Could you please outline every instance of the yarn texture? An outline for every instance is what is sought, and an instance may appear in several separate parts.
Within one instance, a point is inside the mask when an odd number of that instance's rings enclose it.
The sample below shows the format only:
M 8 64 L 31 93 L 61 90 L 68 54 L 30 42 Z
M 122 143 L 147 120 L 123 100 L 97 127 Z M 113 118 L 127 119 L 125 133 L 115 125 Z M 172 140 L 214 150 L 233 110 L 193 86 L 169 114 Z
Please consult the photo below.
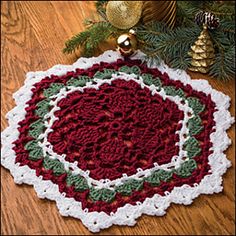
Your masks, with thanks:
M 56 201 L 60 213 L 64 216 L 71 216 L 79 219 L 91 232 L 97 232 L 114 224 L 133 226 L 137 218 L 143 214 L 162 216 L 171 203 L 175 203 L 189 205 L 199 194 L 214 194 L 222 191 L 222 176 L 231 165 L 224 152 L 231 143 L 226 131 L 234 121 L 229 112 L 230 97 L 212 88 L 206 80 L 192 80 L 185 71 L 171 69 L 165 64 L 149 66 L 144 61 L 145 55 L 140 51 L 129 59 L 125 59 L 115 51 L 107 51 L 99 57 L 81 58 L 72 65 L 57 65 L 46 71 L 31 72 L 27 73 L 25 85 L 13 95 L 17 106 L 5 115 L 9 122 L 9 126 L 2 133 L 1 164 L 11 172 L 16 183 L 33 185 L 39 197 Z

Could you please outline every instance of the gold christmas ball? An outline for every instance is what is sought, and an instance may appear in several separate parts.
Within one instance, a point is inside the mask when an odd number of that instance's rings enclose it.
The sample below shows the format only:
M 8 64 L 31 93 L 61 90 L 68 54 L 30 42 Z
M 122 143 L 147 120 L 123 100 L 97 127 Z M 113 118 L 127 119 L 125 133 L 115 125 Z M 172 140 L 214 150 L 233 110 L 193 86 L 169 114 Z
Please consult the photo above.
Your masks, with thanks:
M 110 1 L 107 3 L 106 10 L 106 15 L 110 23 L 117 28 L 122 29 L 128 29 L 132 27 L 137 24 L 141 17 L 142 11 L 142 6 L 143 2 L 141 1 Z
M 117 39 L 117 49 L 123 57 L 124 56 L 129 56 L 133 54 L 137 49 L 137 40 L 135 34 L 133 30 L 131 30 L 129 31 L 131 32 L 120 35 Z

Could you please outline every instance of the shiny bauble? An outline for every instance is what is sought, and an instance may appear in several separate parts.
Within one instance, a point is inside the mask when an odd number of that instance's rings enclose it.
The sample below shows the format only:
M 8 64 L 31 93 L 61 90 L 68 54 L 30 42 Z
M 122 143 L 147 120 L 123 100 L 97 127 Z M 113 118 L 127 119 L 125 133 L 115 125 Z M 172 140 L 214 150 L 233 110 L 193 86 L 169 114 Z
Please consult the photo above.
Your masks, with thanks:
M 130 30 L 129 33 L 127 33 L 120 35 L 117 39 L 117 49 L 120 54 L 125 57 L 126 57 L 130 56 L 136 52 L 137 48 L 137 41 L 135 33 L 133 30 Z
M 141 17 L 142 12 L 142 8 L 143 2 L 141 1 L 108 1 L 106 8 L 106 15 L 110 23 L 117 28 L 122 29 L 129 29 L 135 25 L 137 24 Z

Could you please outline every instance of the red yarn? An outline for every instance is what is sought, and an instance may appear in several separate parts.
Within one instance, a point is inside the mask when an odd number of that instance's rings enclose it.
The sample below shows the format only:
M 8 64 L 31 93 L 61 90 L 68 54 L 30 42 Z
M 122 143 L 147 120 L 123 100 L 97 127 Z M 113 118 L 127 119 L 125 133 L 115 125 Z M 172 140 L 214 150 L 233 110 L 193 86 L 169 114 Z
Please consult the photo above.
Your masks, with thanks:
M 163 164 L 170 162 L 172 157 L 178 154 L 179 148 L 174 144 L 179 141 L 178 135 L 174 133 L 182 127 L 177 123 L 183 119 L 184 115 L 183 111 L 178 110 L 178 106 L 167 98 L 164 102 L 160 95 L 156 95 L 152 96 L 150 90 L 146 88 L 142 89 L 139 84 L 133 81 L 115 80 L 112 85 L 106 84 L 100 85 L 99 90 L 93 89 L 85 89 L 83 93 L 79 91 L 70 94 L 59 102 L 60 110 L 56 112 L 56 117 L 59 118 L 52 126 L 53 132 L 49 134 L 48 140 L 53 146 L 54 152 L 67 155 L 66 159 L 70 162 L 78 161 L 78 166 L 84 170 L 90 170 L 90 177 L 98 180 L 107 178 L 111 180 L 122 177 L 123 172 L 129 175 L 135 174 L 137 168 L 147 169 L 153 167 L 153 163 Z
M 26 109 L 27 113 L 25 119 L 19 123 L 19 138 L 15 142 L 16 162 L 36 170 L 37 176 L 42 175 L 44 179 L 49 179 L 59 186 L 60 192 L 65 192 L 67 197 L 72 197 L 81 202 L 83 208 L 87 208 L 91 211 L 103 211 L 109 214 L 128 203 L 135 205 L 137 201 L 143 202 L 147 197 L 151 197 L 157 193 L 163 196 L 165 191 L 171 191 L 174 186 L 181 186 L 185 184 L 192 185 L 199 182 L 209 172 L 208 157 L 211 153 L 210 149 L 212 145 L 210 141 L 210 135 L 213 131 L 214 124 L 213 113 L 216 108 L 210 96 L 192 89 L 191 85 L 184 85 L 179 81 L 170 80 L 166 73 L 162 74 L 158 69 L 151 69 L 137 60 L 118 61 L 110 64 L 104 63 L 96 64 L 87 70 L 79 69 L 74 72 L 69 72 L 63 76 L 55 76 L 47 77 L 34 85 L 33 95 Z M 174 174 L 170 182 L 162 183 L 157 187 L 152 187 L 146 181 L 142 190 L 133 192 L 131 196 L 124 197 L 117 192 L 115 201 L 111 203 L 103 202 L 93 202 L 88 199 L 88 190 L 81 192 L 76 192 L 73 187 L 68 187 L 65 182 L 66 174 L 59 176 L 54 176 L 52 172 L 44 169 L 42 165 L 42 160 L 35 162 L 28 159 L 28 151 L 24 149 L 24 144 L 33 139 L 28 136 L 29 125 L 38 119 L 34 112 L 36 103 L 43 99 L 42 91 L 55 82 L 66 83 L 70 78 L 80 75 L 87 75 L 91 77 L 99 70 L 106 68 L 117 69 L 124 65 L 130 66 L 138 65 L 143 73 L 149 73 L 160 78 L 164 86 L 171 85 L 182 89 L 187 96 L 197 97 L 206 106 L 205 111 L 200 114 L 204 127 L 203 131 L 195 137 L 201 142 L 201 155 L 195 157 L 198 167 L 189 178 L 182 178 Z M 74 92 L 58 104 L 63 109 L 55 114 L 62 119 L 55 122 L 53 126 L 54 132 L 49 136 L 49 140 L 54 146 L 54 152 L 67 154 L 67 160 L 77 160 L 81 169 L 90 169 L 91 177 L 98 179 L 106 177 L 114 179 L 120 176 L 123 171 L 130 175 L 134 173 L 137 167 L 150 168 L 151 164 L 155 161 L 161 164 L 169 162 L 171 157 L 179 151 L 173 144 L 178 141 L 178 136 L 174 132 L 182 127 L 176 124 L 183 116 L 182 112 L 178 110 L 176 105 L 168 100 L 164 101 L 157 95 L 151 96 L 148 89 L 140 90 L 139 85 L 132 81 L 128 82 L 121 80 L 115 80 L 112 85 L 103 84 L 97 92 L 92 89 L 86 89 L 84 93 Z M 109 171 L 109 162 L 120 163 Z M 92 154 L 92 161 L 85 159 L 91 157 L 85 153 Z M 115 144 L 119 148 L 117 154 L 114 148 Z M 122 86 L 128 89 L 124 94 Z M 105 133 L 107 134 L 106 140 L 102 139 Z M 90 152 L 90 147 L 97 152 Z M 143 96 L 145 101 L 139 98 Z M 163 139 L 168 136 L 164 143 Z M 127 115 L 130 108 L 131 112 Z M 117 166 L 122 167 L 118 170 Z M 135 93 L 138 88 L 139 92 Z M 61 138 L 63 134 L 63 142 Z

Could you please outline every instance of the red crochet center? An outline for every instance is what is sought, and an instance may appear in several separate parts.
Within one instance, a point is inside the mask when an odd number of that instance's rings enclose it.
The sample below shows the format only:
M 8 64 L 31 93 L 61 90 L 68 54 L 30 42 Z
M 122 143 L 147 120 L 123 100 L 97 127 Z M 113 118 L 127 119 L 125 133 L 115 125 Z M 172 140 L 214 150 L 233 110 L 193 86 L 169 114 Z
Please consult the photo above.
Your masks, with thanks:
M 162 74 L 158 69 L 153 69 L 149 68 L 139 60 L 122 60 L 120 59 L 116 62 L 111 64 L 102 62 L 86 70 L 78 69 L 74 72 L 69 72 L 65 75 L 60 77 L 53 75 L 42 80 L 34 85 L 35 88 L 32 89 L 33 95 L 31 100 L 26 103 L 30 105 L 26 109 L 27 113 L 25 119 L 19 123 L 19 129 L 20 134 L 18 140 L 14 141 L 15 146 L 14 149 L 16 153 L 16 161 L 22 165 L 27 165 L 31 168 L 36 170 L 36 176 L 42 176 L 44 180 L 50 180 L 59 186 L 59 192 L 66 192 L 66 197 L 72 197 L 77 201 L 81 201 L 83 210 L 85 207 L 90 211 L 103 211 L 109 214 L 128 203 L 136 206 L 136 201 L 143 202 L 148 196 L 149 198 L 156 194 L 165 195 L 165 191 L 171 192 L 175 186 L 181 186 L 186 183 L 191 186 L 195 183 L 199 183 L 203 177 L 209 173 L 208 157 L 212 152 L 209 148 L 213 145 L 210 141 L 210 134 L 214 131 L 213 127 L 215 123 L 213 119 L 213 114 L 215 110 L 215 105 L 210 96 L 202 92 L 194 91 L 190 85 L 184 85 L 179 81 L 170 80 L 166 73 Z M 183 90 L 187 96 L 193 96 L 198 98 L 205 106 L 205 111 L 200 114 L 204 130 L 199 134 L 195 136 L 200 142 L 202 153 L 194 158 L 198 165 L 197 169 L 195 169 L 190 177 L 186 178 L 182 178 L 174 174 L 171 181 L 167 182 L 163 182 L 157 187 L 153 187 L 149 183 L 144 182 L 143 190 L 135 191 L 129 196 L 123 196 L 119 193 L 116 193 L 116 197 L 114 201 L 110 203 L 101 201 L 93 202 L 88 198 L 89 190 L 82 192 L 76 192 L 73 186 L 68 187 L 66 184 L 66 174 L 59 176 L 53 175 L 53 170 L 45 170 L 42 165 L 42 159 L 36 162 L 29 160 L 28 151 L 24 149 L 24 144 L 33 139 L 28 136 L 29 124 L 39 119 L 34 112 L 37 103 L 43 99 L 42 91 L 50 86 L 51 83 L 66 83 L 70 78 L 82 75 L 86 75 L 92 77 L 99 70 L 106 68 L 118 70 L 123 65 L 131 66 L 135 65 L 139 66 L 143 73 L 148 73 L 160 78 L 164 86 L 174 86 Z M 132 139 L 133 135 L 129 136 L 129 132 L 119 132 L 109 131 L 109 137 L 108 142 L 118 142 L 122 140 L 124 142 L 119 144 L 123 147 L 123 153 L 129 153 L 129 145 L 133 145 L 137 142 L 128 142 L 127 137 Z M 111 131 L 110 127 L 117 128 L 112 126 L 116 121 L 119 128 L 125 128 L 118 125 L 122 122 L 127 123 L 118 118 L 123 118 L 124 114 L 122 112 L 122 117 L 114 117 L 117 111 L 113 110 L 113 112 L 101 115 L 98 111 L 98 116 L 94 116 L 98 125 L 99 118 L 103 121 L 104 127 L 108 126 Z M 112 88 L 119 88 L 120 84 L 125 83 L 125 87 L 130 88 L 131 95 L 137 84 L 132 82 L 128 83 L 120 80 L 117 80 L 112 87 L 105 84 L 101 86 L 98 92 L 99 96 L 93 96 L 94 102 L 102 95 L 106 95 L 101 91 Z M 63 111 L 66 112 L 66 107 L 61 111 L 56 113 L 57 116 L 64 117 L 64 122 L 61 130 L 66 129 L 66 123 L 71 119 L 70 125 L 74 126 L 76 122 L 73 120 L 79 116 L 85 117 L 84 113 L 77 113 L 72 111 L 71 116 L 64 116 Z M 174 122 L 168 126 L 170 131 L 174 127 L 180 129 L 176 122 L 181 118 L 182 114 L 178 109 L 174 109 L 179 115 L 171 117 Z M 73 146 L 67 148 L 65 146 L 56 149 L 57 152 L 67 152 L 68 158 L 74 160 L 70 153 L 73 149 Z M 149 168 L 149 159 L 146 159 L 144 155 L 140 158 L 136 155 L 139 160 L 137 163 L 143 164 L 142 167 Z M 84 155 L 84 161 L 81 163 L 89 162 L 85 157 L 86 148 L 91 148 L 87 145 L 82 153 L 81 150 L 75 158 L 79 158 Z M 170 157 L 163 152 L 162 158 L 156 162 L 164 163 L 169 161 Z M 144 117 L 144 121 L 153 125 L 152 118 L 149 119 L 146 114 L 141 112 Z M 65 99 L 61 100 L 60 106 L 63 107 L 63 103 L 75 101 L 69 97 Z M 58 135 L 58 128 L 51 135 L 50 140 L 53 144 L 56 135 Z M 93 170 L 93 162 L 99 161 L 99 156 L 94 158 L 90 166 L 83 167 Z M 136 166 L 125 168 L 126 162 L 123 166 L 127 172 L 133 173 Z M 81 97 L 81 101 L 87 97 L 82 94 L 79 93 L 70 95 L 75 96 Z M 163 132 L 164 128 L 162 131 L 158 130 L 153 132 L 149 130 L 151 134 L 150 138 L 155 137 L 155 133 Z M 97 129 L 100 137 L 95 138 L 101 138 L 103 133 L 107 131 Z M 152 159 L 151 151 L 147 147 L 146 154 Z M 80 145 L 83 139 L 77 139 L 74 145 Z M 99 172 L 94 171 L 93 176 L 104 176 Z M 150 95 L 149 99 L 151 104 L 152 99 L 159 99 L 158 96 L 152 98 Z M 86 94 L 94 93 L 91 89 L 87 89 Z M 137 141 L 143 140 L 141 136 L 137 136 Z M 170 100 L 169 102 L 172 108 L 176 108 Z M 165 101 L 160 105 L 164 106 L 169 103 Z M 167 118 L 168 112 L 161 113 Z M 109 108 L 117 108 L 108 103 Z M 72 129 L 76 132 L 82 128 L 78 128 Z M 112 93 L 108 96 L 115 97 L 115 93 Z M 175 140 L 179 137 L 172 133 Z M 159 120 L 154 114 L 153 120 Z M 147 96 L 149 92 L 142 89 Z M 110 145 L 104 145 L 104 147 L 112 147 L 111 143 Z M 81 109 L 83 108 L 75 103 L 75 110 L 77 105 Z M 109 159 L 113 161 L 117 158 L 113 157 Z M 102 147 L 98 152 L 102 154 Z M 58 123 L 54 123 L 55 127 L 59 125 Z M 171 138 L 165 140 L 171 142 Z M 140 149 L 139 155 L 143 154 Z M 135 129 L 140 131 L 140 127 Z M 84 164 L 79 164 L 81 168 Z M 120 172 L 116 172 L 117 177 Z M 70 134 L 67 131 L 65 135 Z M 108 150 L 107 153 L 114 150 Z M 136 119 L 135 115 L 131 116 Z M 167 124 L 168 120 L 163 123 Z M 132 122 L 132 126 L 136 122 Z M 123 140 L 127 140 L 126 144 Z M 124 154 L 121 158 L 125 158 Z M 88 131 L 83 134 L 88 134 Z M 138 147 L 141 144 L 137 143 Z M 115 134 L 117 133 L 117 138 Z M 134 146 L 132 146 L 134 151 Z
M 154 167 L 153 163 L 163 164 L 170 162 L 172 157 L 178 154 L 179 148 L 174 144 L 179 141 L 179 137 L 175 132 L 183 126 L 177 123 L 185 117 L 183 111 L 178 110 L 178 106 L 173 102 L 168 99 L 164 101 L 161 96 L 157 94 L 153 96 L 148 88 L 142 89 L 140 85 L 133 81 L 127 81 L 119 79 L 112 82 L 112 85 L 106 84 L 101 85 L 98 90 L 91 88 L 87 88 L 82 92 L 78 91 L 68 94 L 66 98 L 62 99 L 58 105 L 62 109 L 56 112 L 56 117 L 59 118 L 52 126 L 53 132 L 49 134 L 48 140 L 53 146 L 53 150 L 58 154 L 66 154 L 66 160 L 70 162 L 78 161 L 78 166 L 85 171 L 90 169 L 90 176 L 96 180 L 105 179 L 113 180 L 122 177 L 123 172 L 129 175 L 135 174 L 138 168 L 146 169 Z

